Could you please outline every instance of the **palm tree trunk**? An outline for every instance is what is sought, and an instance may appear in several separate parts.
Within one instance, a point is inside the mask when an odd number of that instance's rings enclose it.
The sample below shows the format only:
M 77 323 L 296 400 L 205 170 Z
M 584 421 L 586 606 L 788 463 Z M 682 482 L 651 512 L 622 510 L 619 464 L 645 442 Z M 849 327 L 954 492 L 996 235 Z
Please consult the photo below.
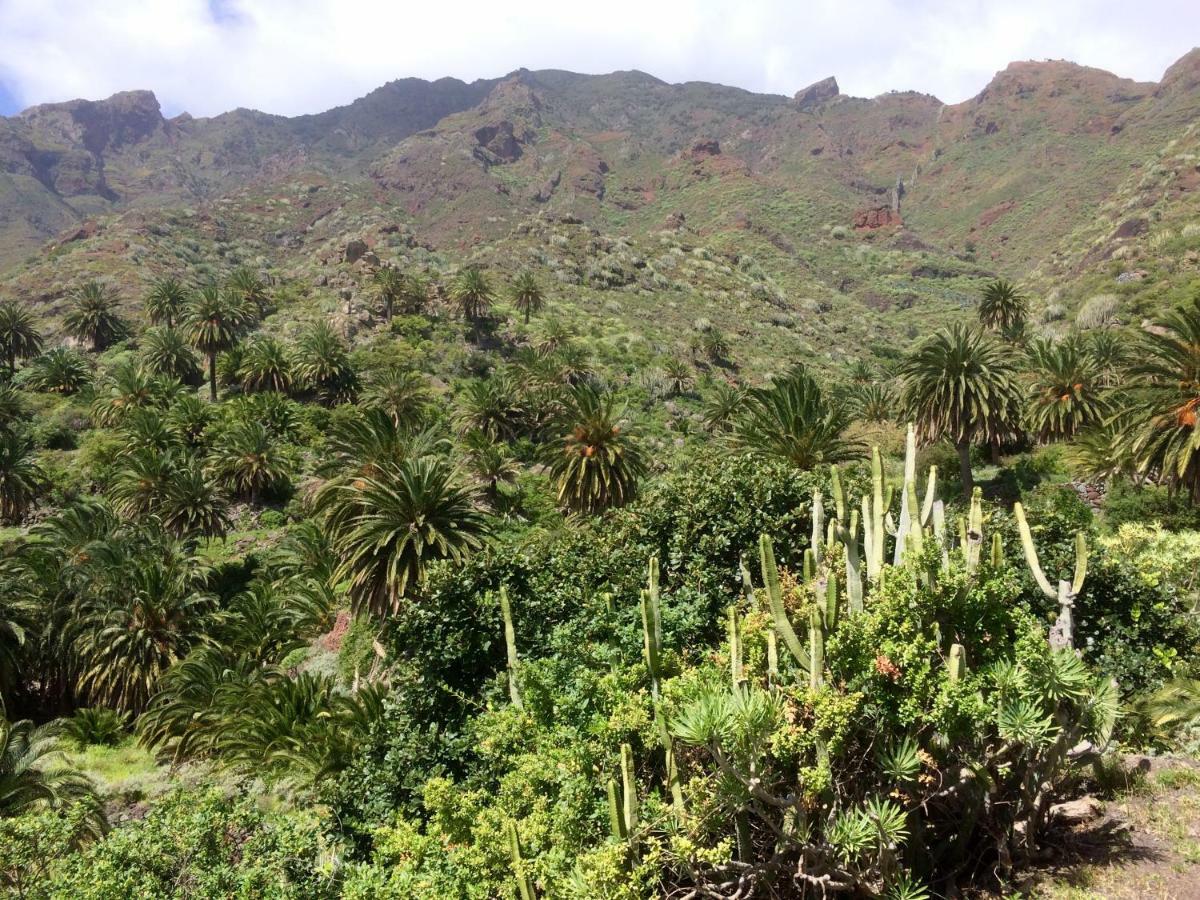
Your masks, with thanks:
M 527 306 L 524 312 L 524 324 L 528 327 L 530 320 L 531 309 Z
M 216 353 L 209 353 L 209 376 L 210 398 L 214 403 L 217 399 L 216 361 Z
M 970 459 L 970 444 L 966 441 L 960 441 L 956 446 L 960 463 L 960 478 L 964 500 L 970 501 L 974 485 Z

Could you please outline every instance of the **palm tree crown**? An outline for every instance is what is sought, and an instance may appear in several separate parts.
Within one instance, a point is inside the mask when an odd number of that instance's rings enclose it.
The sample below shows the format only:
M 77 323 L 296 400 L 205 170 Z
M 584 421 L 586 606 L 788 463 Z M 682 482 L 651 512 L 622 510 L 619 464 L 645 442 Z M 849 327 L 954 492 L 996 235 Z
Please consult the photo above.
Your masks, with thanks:
M 214 283 L 203 287 L 190 298 L 185 314 L 186 329 L 193 346 L 208 358 L 210 393 L 211 400 L 216 400 L 216 375 L 217 355 L 234 346 L 244 331 L 253 321 L 254 313 L 241 297 L 222 292 Z
M 23 306 L 11 301 L 0 303 L 0 353 L 7 364 L 10 376 L 15 373 L 17 361 L 35 357 L 42 351 L 43 339 L 35 326 L 31 313 Z
M 1022 398 L 1008 353 L 993 339 L 977 328 L 955 325 L 929 338 L 905 362 L 901 369 L 904 408 L 926 442 L 944 438 L 953 443 L 959 452 L 963 494 L 968 497 L 973 486 L 969 457 L 970 445 L 978 441 L 998 442 L 1014 433 L 1018 424 Z
M 565 433 L 561 439 L 546 446 L 546 460 L 557 485 L 559 504 L 572 511 L 589 514 L 624 505 L 635 496 L 639 480 L 647 469 L 637 444 L 619 423 L 620 416 L 611 393 L 603 393 L 586 383 L 575 387 L 567 398 L 562 418 Z
M 451 298 L 460 308 L 465 319 L 474 322 L 486 315 L 494 298 L 492 287 L 485 273 L 479 268 L 473 266 L 465 269 L 458 275 L 451 289 Z
M 174 327 L 181 315 L 188 298 L 188 291 L 181 281 L 171 275 L 152 281 L 144 305 L 152 325 L 164 325 L 169 329 Z
M 100 352 L 129 333 L 126 323 L 116 312 L 118 296 L 114 288 L 93 280 L 85 283 L 72 294 L 72 306 L 64 318 L 64 325 L 68 333 L 79 341 L 89 343 L 93 352 Z
M 1093 359 L 1076 339 L 1056 343 L 1037 341 L 1029 349 L 1030 374 L 1030 394 L 1026 412 L 1029 428 L 1042 441 L 1071 438 L 1080 430 L 1101 422 L 1108 413 L 1109 405 L 1101 390 L 1100 374 Z
M 980 322 L 986 327 L 1000 332 L 1006 335 L 1012 335 L 1020 331 L 1028 315 L 1028 300 L 1016 285 L 1004 279 L 996 279 L 984 287 L 978 309 Z
M 543 290 L 533 273 L 526 271 L 518 275 L 511 288 L 511 298 L 516 309 L 524 315 L 525 324 L 528 324 L 532 313 L 539 312 L 545 305 L 545 295 Z

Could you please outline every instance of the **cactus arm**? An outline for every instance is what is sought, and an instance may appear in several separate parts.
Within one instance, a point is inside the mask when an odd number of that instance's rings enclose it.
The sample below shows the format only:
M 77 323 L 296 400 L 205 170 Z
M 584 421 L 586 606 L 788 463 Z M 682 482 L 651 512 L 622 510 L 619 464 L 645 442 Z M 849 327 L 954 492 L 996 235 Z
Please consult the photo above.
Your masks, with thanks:
M 810 642 L 809 656 L 810 660 L 810 687 L 814 690 L 820 689 L 823 684 L 824 652 L 824 632 L 821 612 L 814 606 L 810 612 L 809 638 Z
M 772 629 L 769 629 L 766 634 L 767 644 L 767 657 L 768 683 L 771 687 L 778 683 L 778 652 L 776 632 Z
M 928 478 L 926 491 L 921 512 L 920 523 L 922 527 L 927 527 L 930 525 L 932 512 L 936 499 L 938 470 L 936 465 L 931 465 L 928 474 Z
M 815 555 L 819 553 L 825 537 L 823 497 L 819 491 L 814 491 L 811 508 L 812 512 L 812 528 L 810 546 Z
M 838 587 L 835 573 L 831 572 L 827 575 L 824 611 L 824 623 L 827 631 L 832 631 L 837 625 L 839 612 L 838 601 Z
M 745 561 L 745 557 L 743 555 L 739 560 L 742 588 L 742 593 L 749 606 L 753 608 L 755 598 L 751 572 Z
M 812 580 L 816 572 L 817 566 L 817 558 L 816 551 L 814 547 L 804 549 L 802 567 L 802 575 L 803 581 L 807 583 Z
M 896 539 L 893 556 L 893 565 L 901 565 L 913 518 L 918 515 L 918 508 L 915 501 L 915 485 L 916 443 L 914 426 L 910 423 L 907 428 L 904 470 L 899 518 L 896 529 Z
M 651 690 L 652 696 L 656 701 L 659 695 L 659 686 L 661 666 L 660 647 L 655 637 L 653 622 L 655 617 L 651 606 L 655 601 L 649 591 L 642 590 L 640 603 L 644 635 L 644 654 L 651 681 Z
M 767 591 L 775 629 L 800 667 L 804 670 L 808 670 L 808 655 L 800 643 L 787 617 L 783 603 L 781 586 L 770 537 L 764 534 L 760 536 L 760 556 L 763 578 Z
M 846 576 L 848 611 L 855 614 L 863 610 L 863 590 L 857 533 L 858 529 L 858 516 L 857 511 L 852 511 L 850 518 L 849 529 L 843 531 L 843 542 L 845 546 L 846 560 Z
M 1082 589 L 1086 578 L 1088 565 L 1088 545 L 1084 532 L 1080 531 L 1076 535 L 1076 557 L 1074 575 L 1071 587 L 1072 594 L 1078 594 Z
M 949 676 L 950 680 L 955 681 L 961 680 L 966 673 L 965 647 L 962 644 L 956 643 L 951 646 L 950 651 L 948 665 Z
M 510 854 L 521 900 L 536 900 L 536 890 L 530 878 L 524 872 L 524 866 L 520 841 L 515 822 L 508 820 L 506 824 L 506 830 Z
M 978 486 L 973 490 L 965 538 L 964 549 L 968 572 L 973 574 L 977 570 L 980 556 L 982 537 L 982 490 Z
M 871 500 L 865 496 L 861 499 L 863 530 L 863 555 L 866 562 L 868 578 L 873 582 L 877 573 L 873 568 L 874 562 L 873 540 L 874 536 Z
M 625 742 L 621 747 L 621 765 L 624 799 L 623 811 L 625 830 L 631 841 L 637 828 L 638 814 L 638 804 L 637 789 L 634 772 L 633 752 L 631 746 Z
M 615 840 L 622 841 L 627 840 L 628 836 L 625 825 L 621 799 L 619 795 L 619 789 L 615 780 L 610 778 L 607 783 L 608 806 L 610 822 L 610 829 Z
M 885 511 L 883 485 L 882 460 L 877 446 L 872 451 L 872 472 L 873 486 L 871 527 L 873 528 L 872 545 L 872 552 L 869 565 L 869 575 L 873 582 L 882 570 L 884 551 L 884 517 Z
M 665 721 L 656 709 L 655 722 L 660 742 L 664 750 L 667 782 L 672 796 L 672 804 L 676 814 L 682 816 L 685 810 L 681 781 L 673 749 L 673 743 Z
M 993 535 L 991 549 L 991 557 L 990 561 L 993 569 L 998 569 L 1002 567 L 1003 563 L 1003 548 L 1002 537 L 999 532 L 994 532 Z
M 839 468 L 836 463 L 830 465 L 831 489 L 835 506 L 835 513 L 838 523 L 845 522 L 846 510 L 845 499 L 842 486 Z
M 1014 503 L 1013 511 L 1017 520 L 1022 546 L 1027 564 L 1039 587 L 1045 595 L 1051 598 L 1056 598 L 1058 594 L 1045 575 L 1040 565 L 1030 529 L 1021 502 Z
M 728 636 L 730 649 L 731 673 L 734 689 L 739 688 L 744 680 L 742 648 L 737 608 L 735 604 L 731 604 L 728 609 Z
M 503 620 L 507 655 L 507 667 L 511 701 L 514 707 L 522 710 L 523 704 L 518 684 L 518 669 L 519 661 L 516 644 L 514 627 L 509 600 L 506 587 L 502 585 L 499 590 L 499 596 Z

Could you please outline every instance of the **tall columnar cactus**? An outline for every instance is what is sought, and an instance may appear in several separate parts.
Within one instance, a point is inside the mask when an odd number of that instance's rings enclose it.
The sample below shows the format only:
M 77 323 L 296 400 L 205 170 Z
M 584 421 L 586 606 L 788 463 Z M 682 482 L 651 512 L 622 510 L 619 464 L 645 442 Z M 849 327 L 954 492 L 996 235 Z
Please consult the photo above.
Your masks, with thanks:
M 819 490 L 814 490 L 811 511 L 812 526 L 810 546 L 819 562 L 821 555 L 821 548 L 825 541 L 824 513 L 823 498 Z
M 672 797 L 672 804 L 676 815 L 682 817 L 685 811 L 685 805 L 681 779 L 678 769 L 673 747 L 673 742 L 665 720 L 660 710 L 655 710 L 655 725 L 659 738 L 660 743 L 664 749 L 665 759 L 666 781 Z
M 916 439 L 914 426 L 910 423 L 907 430 L 900 513 L 896 529 L 896 537 L 892 563 L 897 566 L 901 563 L 910 536 L 913 520 L 920 515 L 916 502 L 915 484 L 916 480 Z
M 948 661 L 948 668 L 949 678 L 953 681 L 961 680 L 966 674 L 965 646 L 961 644 L 956 643 L 951 646 Z
M 659 566 L 657 557 L 652 557 L 649 563 L 648 589 L 641 592 L 641 610 L 644 633 L 644 654 L 651 680 L 651 690 L 652 696 L 656 702 L 659 696 L 661 680 L 662 635 L 659 582 Z
M 1003 543 L 1001 534 L 995 531 L 992 536 L 990 564 L 993 569 L 998 569 L 1002 567 L 1003 563 Z
M 516 708 L 522 709 L 523 705 L 518 682 L 518 675 L 519 661 L 516 644 L 514 627 L 509 600 L 506 587 L 502 585 L 499 591 L 499 596 L 504 625 L 504 629 L 507 655 L 507 669 L 511 701 Z
M 823 620 L 826 631 L 831 631 L 836 628 L 839 616 L 838 593 L 838 585 L 835 573 L 829 572 L 826 577 L 823 613 Z
M 882 460 L 878 447 L 873 447 L 871 464 L 873 488 L 870 504 L 864 499 L 864 528 L 870 530 L 868 545 L 868 579 L 874 584 L 879 578 L 882 570 L 885 550 L 885 503 Z
M 850 613 L 858 613 L 863 611 L 863 588 L 859 550 L 858 531 L 858 511 L 851 511 L 848 529 L 843 528 L 840 538 L 845 548 L 847 605 Z
M 537 896 L 535 885 L 530 877 L 524 873 L 525 866 L 519 836 L 515 822 L 509 820 L 506 824 L 506 830 L 511 860 L 513 864 L 514 872 L 521 900 L 536 900 Z
M 836 463 L 830 465 L 831 491 L 834 499 L 836 520 L 839 523 L 844 523 L 846 519 L 846 507 L 844 494 L 840 477 L 840 470 Z
M 964 532 L 961 536 L 965 559 L 968 572 L 973 574 L 978 569 L 982 539 L 982 490 L 977 485 L 973 490 L 968 518 Z
M 766 588 L 776 634 L 783 639 L 785 645 L 801 669 L 808 671 L 809 665 L 808 653 L 801 644 L 787 617 L 783 601 L 781 584 L 770 537 L 764 534 L 760 536 L 760 562 L 764 584 Z
M 1076 555 L 1073 581 L 1059 580 L 1056 591 L 1042 570 L 1029 526 L 1026 519 L 1022 504 L 1017 502 L 1013 509 L 1017 522 L 1026 562 L 1037 584 L 1047 597 L 1058 600 L 1059 608 L 1058 618 L 1050 636 L 1051 646 L 1073 648 L 1073 611 L 1075 598 L 1083 586 L 1086 578 L 1088 561 L 1088 549 L 1085 535 L 1081 531 L 1076 534 Z
M 743 666 L 743 654 L 740 623 L 738 611 L 736 604 L 731 604 L 728 609 L 728 636 L 730 652 L 732 682 L 735 689 L 741 687 L 745 681 Z
M 626 834 L 631 842 L 635 840 L 638 818 L 638 798 L 632 747 L 627 742 L 621 745 L 621 765 L 623 796 L 622 812 Z
M 820 610 L 814 606 L 810 612 L 809 636 L 810 680 L 810 687 L 814 690 L 818 690 L 823 686 L 824 662 L 824 627 L 823 618 Z

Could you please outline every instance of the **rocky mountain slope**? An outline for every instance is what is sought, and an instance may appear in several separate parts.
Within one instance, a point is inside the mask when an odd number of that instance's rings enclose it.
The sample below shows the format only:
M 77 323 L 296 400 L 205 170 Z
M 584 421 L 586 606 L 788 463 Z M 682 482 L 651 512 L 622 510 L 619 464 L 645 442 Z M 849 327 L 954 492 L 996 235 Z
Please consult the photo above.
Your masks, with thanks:
M 1140 83 L 1067 62 L 1014 62 L 971 100 L 953 106 L 913 92 L 866 99 L 843 96 L 832 77 L 784 98 L 704 83 L 668 84 L 638 71 L 589 76 L 557 71 L 518 71 L 498 80 L 395 81 L 343 108 L 291 119 L 241 109 L 211 119 L 163 118 L 156 98 L 145 91 L 33 108 L 0 123 L 0 292 L 23 296 L 52 312 L 73 281 L 89 273 L 110 276 L 134 293 L 147 274 L 183 268 L 194 277 L 244 262 L 303 282 L 330 302 L 358 289 L 362 269 L 346 263 L 346 243 L 362 239 L 377 257 L 444 270 L 472 257 L 507 270 L 529 264 L 546 269 L 580 305 L 606 291 L 631 295 L 615 315 L 622 328 L 672 302 L 681 318 L 728 314 L 757 346 L 756 328 L 781 324 L 794 334 L 777 352 L 817 351 L 832 333 L 882 344 L 969 304 L 979 280 L 997 272 L 1029 283 L 1050 305 L 1096 290 L 1096 264 L 1136 256 L 1118 245 L 1150 239 L 1157 221 L 1170 221 L 1182 255 L 1191 251 L 1185 223 L 1197 214 L 1196 122 L 1200 120 L 1200 49 L 1173 65 L 1159 83 Z

